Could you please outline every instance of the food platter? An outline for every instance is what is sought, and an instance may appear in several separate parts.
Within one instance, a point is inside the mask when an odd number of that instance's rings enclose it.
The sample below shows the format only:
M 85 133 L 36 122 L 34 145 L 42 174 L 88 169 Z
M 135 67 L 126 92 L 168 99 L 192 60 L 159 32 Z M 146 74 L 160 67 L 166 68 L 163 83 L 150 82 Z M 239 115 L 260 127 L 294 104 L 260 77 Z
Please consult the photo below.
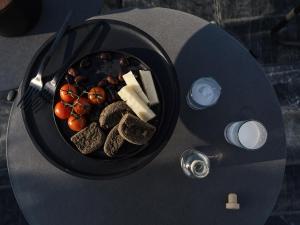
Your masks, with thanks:
M 139 71 L 146 71 L 150 72 L 150 68 L 138 59 L 130 55 L 119 52 L 100 52 L 85 56 L 73 64 L 65 73 L 59 82 L 53 102 L 53 109 L 59 108 L 55 113 L 61 113 L 54 117 L 55 122 L 59 131 L 68 144 L 72 146 L 75 151 L 79 151 L 71 139 L 78 131 L 74 131 L 69 126 L 81 126 L 80 122 L 84 121 L 85 127 L 92 123 L 96 123 L 99 130 L 103 135 L 103 139 L 107 139 L 111 129 L 107 129 L 103 124 L 98 126 L 100 116 L 105 114 L 105 109 L 109 109 L 114 105 L 125 105 L 117 92 L 126 85 L 122 76 L 133 72 L 139 83 L 142 83 L 140 76 Z M 107 156 L 103 150 L 103 142 L 100 147 L 91 153 L 83 155 L 101 160 L 111 160 L 131 157 L 146 148 L 148 144 L 140 145 L 135 145 L 125 141 L 119 149 L 116 149 L 117 153 L 110 157 Z M 160 103 L 150 106 L 156 116 L 151 120 L 151 124 L 155 127 L 159 127 L 161 110 Z M 67 102 L 74 94 L 72 92 L 68 95 L 66 90 L 60 91 L 62 87 L 73 88 L 76 92 L 80 92 L 81 96 L 77 93 L 77 100 L 70 104 L 62 100 L 60 95 L 63 94 L 63 99 L 66 98 Z M 64 111 L 67 111 L 68 118 L 74 119 L 75 123 L 63 116 Z M 97 100 L 93 91 L 99 90 L 101 94 L 100 93 Z M 86 106 L 88 113 L 84 113 L 81 117 L 79 111 L 85 111 L 84 106 Z M 69 117 L 73 108 L 75 117 Z M 117 114 L 117 121 L 122 119 Z M 82 100 L 83 104 L 80 104 L 79 100 Z M 113 109 L 115 114 L 117 109 Z M 116 117 L 112 114 L 111 117 Z M 89 146 L 84 147 L 88 149 Z M 78 118 L 76 121 L 76 115 Z
M 76 27 L 72 28 L 64 38 L 63 43 L 59 50 L 54 53 L 53 60 L 50 61 L 45 71 L 48 73 L 54 71 L 62 65 L 65 60 L 61 55 L 67 55 L 65 49 L 69 49 L 70 45 L 69 41 L 73 39 L 73 48 L 75 48 L 90 30 L 98 26 L 101 28 L 101 24 L 108 28 L 105 34 L 105 38 L 102 37 L 103 32 L 99 32 L 85 47 L 85 48 L 69 66 L 74 65 L 81 62 L 83 58 L 102 52 L 109 52 L 116 55 L 121 54 L 125 55 L 134 61 L 142 64 L 144 69 L 150 69 L 153 75 L 153 79 L 159 96 L 160 104 L 154 110 L 158 116 L 155 120 L 156 131 L 150 142 L 142 146 L 137 146 L 131 145 L 130 150 L 124 152 L 112 158 L 107 157 L 101 152 L 90 155 L 83 155 L 75 149 L 73 144 L 69 141 L 72 134 L 66 131 L 66 124 L 56 119 L 53 112 L 54 104 L 58 101 L 56 93 L 52 104 L 45 104 L 36 112 L 29 110 L 22 110 L 22 114 L 26 128 L 30 136 L 37 148 L 45 158 L 61 169 L 74 175 L 93 179 L 97 178 L 104 179 L 116 177 L 135 171 L 144 166 L 157 156 L 167 142 L 171 135 L 177 120 L 179 111 L 179 99 L 174 97 L 179 95 L 179 91 L 176 74 L 172 64 L 164 51 L 154 39 L 142 31 L 128 24 L 111 20 L 97 20 L 86 22 Z M 35 74 L 40 61 L 45 54 L 52 40 L 49 40 L 37 53 L 27 71 L 25 79 L 22 84 L 21 89 L 21 94 L 24 93 L 31 79 Z M 64 77 L 66 70 L 61 78 L 61 83 L 65 79 Z M 99 42 L 101 38 L 101 43 L 97 45 L 94 44 Z M 137 65 L 132 63 L 133 67 Z

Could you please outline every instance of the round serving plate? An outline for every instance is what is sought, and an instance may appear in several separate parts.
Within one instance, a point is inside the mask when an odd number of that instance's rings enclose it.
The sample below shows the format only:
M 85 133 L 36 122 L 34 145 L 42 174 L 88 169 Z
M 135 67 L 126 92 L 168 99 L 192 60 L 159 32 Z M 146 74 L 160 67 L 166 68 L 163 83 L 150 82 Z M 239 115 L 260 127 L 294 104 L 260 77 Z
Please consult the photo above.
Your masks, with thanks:
M 172 64 L 164 50 L 154 39 L 144 32 L 129 24 L 112 20 L 90 20 L 69 30 L 64 37 L 59 47 L 54 53 L 49 63 L 45 69 L 44 75 L 50 74 L 59 69 L 67 60 L 76 48 L 86 37 L 93 29 L 97 31 L 89 41 L 85 44 L 83 48 L 70 65 L 72 65 L 84 57 L 88 55 L 106 51 L 123 53 L 131 56 L 142 62 L 150 68 L 153 74 L 160 101 L 160 112 L 158 117 L 157 130 L 155 135 L 147 145 L 135 150 L 114 159 L 110 159 L 98 155 L 97 157 L 87 157 L 74 150 L 74 146 L 66 141 L 66 137 L 62 135 L 56 125 L 55 119 L 53 115 L 53 104 L 44 103 L 36 112 L 30 108 L 26 110 L 22 110 L 22 114 L 25 126 L 33 142 L 46 159 L 59 168 L 73 175 L 94 179 L 105 179 L 117 177 L 130 173 L 144 166 L 156 157 L 168 141 L 174 129 L 179 113 L 179 91 L 176 74 Z M 22 96 L 28 87 L 30 81 L 35 75 L 39 65 L 43 57 L 46 53 L 53 39 L 52 37 L 42 46 L 33 59 L 27 71 L 21 87 Z
M 69 66 L 76 70 L 79 75 L 88 79 L 80 86 L 86 90 L 96 86 L 100 81 L 105 79 L 109 75 L 117 79 L 119 74 L 124 74 L 129 71 L 131 71 L 138 76 L 139 70 L 148 70 L 151 68 L 139 59 L 131 55 L 129 55 L 124 52 L 100 52 L 87 55 Z M 147 148 L 149 143 L 141 146 L 139 145 L 135 145 L 125 142 L 121 147 L 116 155 L 110 158 L 105 154 L 102 147 L 98 150 L 90 154 L 84 155 L 83 156 L 89 157 L 102 160 L 118 160 L 132 157 Z M 72 131 L 68 126 L 67 120 L 62 120 L 56 117 L 53 109 L 53 116 L 58 130 L 66 143 L 72 147 L 74 151 L 78 152 L 77 148 L 71 140 L 71 138 L 76 132 Z M 108 103 L 107 103 L 98 105 L 93 105 L 90 114 L 83 116 L 88 120 L 87 125 L 88 125 L 92 122 L 98 122 L 100 113 Z M 157 116 L 149 122 L 156 127 L 160 127 L 162 122 L 161 103 L 151 107 Z M 52 108 L 54 109 L 56 103 L 60 101 L 60 87 L 68 82 L 66 81 L 65 76 L 61 76 L 57 86 L 58 86 L 52 102 Z M 111 60 L 100 60 L 99 57 L 101 53 L 109 54 L 112 58 Z M 120 67 L 119 60 L 122 56 L 128 62 L 128 66 Z M 85 67 L 81 67 L 80 64 L 84 61 L 88 61 L 91 66 Z M 121 87 L 126 85 L 124 83 L 114 90 L 116 96 L 117 89 L 118 91 Z M 103 86 L 106 92 L 106 95 L 112 97 L 110 92 Z M 158 81 L 154 80 L 156 88 L 158 86 Z M 162 99 L 160 91 L 158 91 L 159 99 Z M 108 134 L 108 130 L 103 130 L 107 136 Z M 121 100 L 119 99 L 114 101 L 110 101 L 110 103 Z M 66 76 L 70 79 L 70 74 Z M 153 76 L 158 77 L 152 72 Z

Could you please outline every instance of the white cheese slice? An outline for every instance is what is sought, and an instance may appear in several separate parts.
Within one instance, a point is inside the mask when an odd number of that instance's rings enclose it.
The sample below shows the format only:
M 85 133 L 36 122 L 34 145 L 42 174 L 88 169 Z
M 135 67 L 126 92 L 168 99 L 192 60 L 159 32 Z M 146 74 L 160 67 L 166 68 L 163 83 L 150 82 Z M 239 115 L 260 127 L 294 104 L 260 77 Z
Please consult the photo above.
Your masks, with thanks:
M 122 100 L 126 102 L 126 103 L 138 117 L 142 120 L 146 122 L 154 118 L 156 115 L 147 105 L 138 95 L 135 91 L 131 86 L 124 86 L 118 93 Z
M 141 79 L 143 86 L 149 100 L 149 104 L 152 105 L 158 104 L 159 102 L 158 96 L 156 90 L 153 79 L 152 75 L 150 71 L 145 71 L 141 70 L 139 71 Z
M 123 75 L 123 78 L 125 82 L 127 85 L 128 86 L 132 87 L 133 89 L 139 96 L 144 102 L 148 104 L 149 102 L 149 100 L 142 89 L 135 77 L 133 73 L 131 71 L 129 72 L 128 73 Z

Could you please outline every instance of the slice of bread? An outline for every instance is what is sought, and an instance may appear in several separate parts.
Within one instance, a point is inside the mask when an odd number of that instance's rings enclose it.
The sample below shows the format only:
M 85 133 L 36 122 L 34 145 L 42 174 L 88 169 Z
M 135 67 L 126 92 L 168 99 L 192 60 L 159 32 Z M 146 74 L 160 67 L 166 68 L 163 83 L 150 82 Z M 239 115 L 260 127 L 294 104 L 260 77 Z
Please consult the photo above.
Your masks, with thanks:
M 104 151 L 107 156 L 112 157 L 118 152 L 120 148 L 123 144 L 126 141 L 120 135 L 118 131 L 118 125 L 116 125 L 109 133 L 105 142 L 104 147 Z
M 78 132 L 76 134 L 71 137 L 71 141 L 75 144 L 78 150 L 83 154 L 89 154 L 95 151 L 101 147 L 104 143 L 106 136 L 105 134 L 100 128 L 96 122 L 92 122 L 89 126 Z
M 156 127 L 148 123 L 143 121 L 137 117 L 129 113 L 126 113 L 122 118 L 118 126 L 118 130 L 120 135 L 127 141 L 133 144 L 138 145 L 143 145 L 150 141 L 150 140 L 153 136 L 156 130 Z
M 115 102 L 105 107 L 101 113 L 99 119 L 100 127 L 106 129 L 110 129 L 114 127 L 114 126 L 118 124 L 124 114 L 131 111 L 131 110 L 124 101 L 117 101 L 119 102 Z

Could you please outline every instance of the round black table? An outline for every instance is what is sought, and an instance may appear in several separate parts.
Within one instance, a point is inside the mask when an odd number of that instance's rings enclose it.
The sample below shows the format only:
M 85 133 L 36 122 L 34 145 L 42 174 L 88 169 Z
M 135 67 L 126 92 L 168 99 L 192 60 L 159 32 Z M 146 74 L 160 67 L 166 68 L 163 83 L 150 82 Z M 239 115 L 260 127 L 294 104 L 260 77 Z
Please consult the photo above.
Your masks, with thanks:
M 26 218 L 31 225 L 80 225 L 84 224 L 95 225 L 101 224 L 112 225 L 126 224 L 135 225 L 147 224 L 164 225 L 228 224 L 263 225 L 271 212 L 279 193 L 284 173 L 285 163 L 285 138 L 280 108 L 272 88 L 260 67 L 252 57 L 250 53 L 228 34 L 214 25 L 194 16 L 182 12 L 160 8 L 136 9 L 98 17 L 120 20 L 132 24 L 148 33 L 161 44 L 175 65 L 180 86 L 180 96 L 173 96 L 181 98 L 180 115 L 174 132 L 167 145 L 159 155 L 145 167 L 129 175 L 109 180 L 89 180 L 73 176 L 60 170 L 47 161 L 34 146 L 26 132 L 20 111 L 14 103 L 11 114 L 8 131 L 7 150 L 8 167 L 11 181 L 16 198 Z M 256 119 L 264 123 L 268 131 L 268 141 L 261 150 L 253 152 L 247 152 L 226 143 L 223 134 L 224 128 L 230 121 Z M 222 94 L 217 105 L 202 111 L 195 111 L 188 108 L 185 98 L 188 88 L 195 78 L 212 75 L 222 86 Z M 204 179 L 190 179 L 183 174 L 180 167 L 180 156 L 187 148 L 196 148 L 211 156 L 221 153 L 222 161 L 213 164 L 209 176 Z M 241 209 L 236 211 L 224 209 L 229 192 L 237 192 Z M 208 144 L 212 147 L 202 147 Z M 18 102 L 19 97 L 14 102 Z

